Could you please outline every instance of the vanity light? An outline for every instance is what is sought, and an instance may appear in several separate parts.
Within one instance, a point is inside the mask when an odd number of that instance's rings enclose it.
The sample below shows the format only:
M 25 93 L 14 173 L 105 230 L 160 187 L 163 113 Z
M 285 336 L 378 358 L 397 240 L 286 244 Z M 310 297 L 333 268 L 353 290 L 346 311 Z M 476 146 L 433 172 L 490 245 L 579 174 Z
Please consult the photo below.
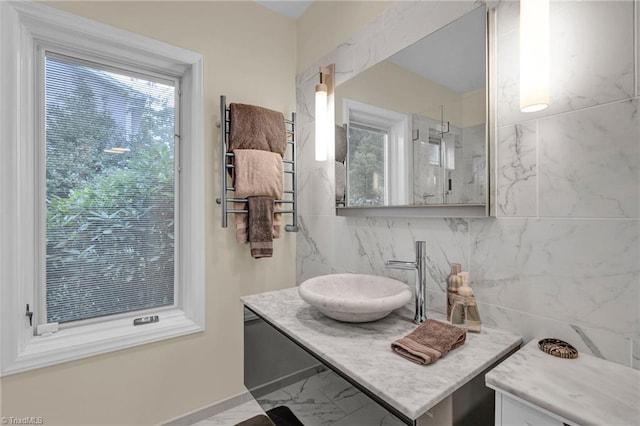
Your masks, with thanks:
M 525 112 L 534 112 L 543 110 L 549 106 L 549 0 L 520 0 L 520 111 Z
M 335 66 L 332 64 L 326 67 L 320 67 L 319 75 L 320 77 L 320 84 L 316 85 L 315 90 L 315 161 L 326 161 L 328 157 L 329 138 L 328 134 L 330 130 L 328 112 L 328 96 L 333 93 L 333 79 Z

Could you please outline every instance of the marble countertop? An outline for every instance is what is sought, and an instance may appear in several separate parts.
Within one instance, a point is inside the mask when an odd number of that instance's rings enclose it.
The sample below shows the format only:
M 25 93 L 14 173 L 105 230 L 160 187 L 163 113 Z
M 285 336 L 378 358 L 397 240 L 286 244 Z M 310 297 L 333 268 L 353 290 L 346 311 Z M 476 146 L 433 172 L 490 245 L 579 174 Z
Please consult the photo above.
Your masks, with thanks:
M 414 330 L 417 326 L 412 322 L 413 314 L 410 308 L 401 308 L 383 319 L 369 323 L 343 323 L 328 318 L 299 298 L 297 287 L 242 297 L 244 304 L 273 325 L 331 364 L 332 368 L 347 376 L 412 420 L 417 419 L 463 385 L 519 346 L 522 338 L 510 332 L 484 327 L 481 333 L 468 333 L 465 344 L 449 353 L 434 364 L 419 366 L 391 352 L 390 343 Z M 444 320 L 444 315 L 428 311 L 429 318 Z
M 507 359 L 485 376 L 487 386 L 512 395 L 558 415 L 572 423 L 583 425 L 640 425 L 640 371 L 585 354 L 580 353 L 577 359 L 563 359 L 551 356 L 539 350 L 536 338 Z

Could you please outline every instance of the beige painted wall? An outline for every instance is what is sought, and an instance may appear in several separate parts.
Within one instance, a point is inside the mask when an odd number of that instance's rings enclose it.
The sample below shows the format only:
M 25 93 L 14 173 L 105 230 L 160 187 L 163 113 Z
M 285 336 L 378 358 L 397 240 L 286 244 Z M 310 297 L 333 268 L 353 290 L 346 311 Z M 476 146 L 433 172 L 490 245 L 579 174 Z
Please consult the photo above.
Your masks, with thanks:
M 414 113 L 437 120 L 441 118 L 440 106 L 444 105 L 444 121 L 450 121 L 453 125 L 463 128 L 469 127 L 486 122 L 486 92 L 484 88 L 474 90 L 460 94 L 424 78 L 389 61 L 383 61 L 360 73 L 353 78 L 337 86 L 335 90 L 335 116 L 337 124 L 343 124 L 343 99 L 346 98 L 402 113 Z
M 215 122 L 218 118 L 219 95 L 226 94 L 229 100 L 261 105 L 290 114 L 295 108 L 296 22 L 278 15 L 252 2 L 53 2 L 48 5 L 201 53 L 205 58 L 205 148 L 206 247 L 207 279 L 206 298 L 207 332 L 5 377 L 0 382 L 2 416 L 42 416 L 47 425 L 147 425 L 161 422 L 243 392 L 242 313 L 240 299 L 241 295 L 294 286 L 295 277 L 295 234 L 285 233 L 283 239 L 275 241 L 274 258 L 256 261 L 251 258 L 247 247 L 235 244 L 233 228 L 220 228 L 220 211 L 214 200 L 219 195 L 218 140 Z
M 333 50 L 337 46 L 349 38 L 353 32 L 375 19 L 394 2 L 376 0 L 364 1 L 342 0 L 316 0 L 297 21 L 297 72 L 302 72 L 316 61 Z
M 486 96 L 486 88 L 481 88 L 467 92 L 462 95 L 462 126 L 463 128 L 475 126 L 486 122 L 486 105 L 487 101 Z
M 337 124 L 343 124 L 343 99 L 346 98 L 402 113 L 414 113 L 437 120 L 441 119 L 441 105 L 444 105 L 444 119 L 459 127 L 462 127 L 463 96 L 401 67 L 389 61 L 383 61 L 370 68 L 338 86 L 335 91 L 336 95 L 335 107 Z

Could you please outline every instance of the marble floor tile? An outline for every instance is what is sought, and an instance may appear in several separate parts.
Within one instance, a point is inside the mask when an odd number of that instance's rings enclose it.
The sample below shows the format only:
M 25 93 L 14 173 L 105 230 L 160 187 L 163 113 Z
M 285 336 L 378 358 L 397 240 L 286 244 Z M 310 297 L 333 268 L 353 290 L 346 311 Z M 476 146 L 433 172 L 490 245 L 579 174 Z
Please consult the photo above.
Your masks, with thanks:
M 337 405 L 323 394 L 321 389 L 329 384 L 331 378 L 329 372 L 324 372 L 317 375 L 293 384 L 258 399 L 259 404 L 267 411 L 278 406 L 287 406 L 299 419 L 306 426 L 327 426 L 342 418 L 347 414 Z
M 199 422 L 192 426 L 231 426 L 250 418 L 260 414 L 264 414 L 264 410 L 260 406 L 255 400 L 250 400 L 250 401 Z
M 283 405 L 289 407 L 305 426 L 371 426 L 375 425 L 386 426 L 403 425 L 400 421 L 332 371 L 326 370 L 307 379 L 297 382 L 282 389 L 271 393 L 261 398 L 257 401 L 253 400 L 239 406 L 197 423 L 193 426 L 233 426 L 242 421 L 275 407 Z
M 322 387 L 321 391 L 325 396 L 346 413 L 348 414 L 352 413 L 361 408 L 372 403 L 372 400 L 339 376 L 332 372 L 330 379 L 326 385 Z
M 333 424 L 333 426 L 398 426 L 405 425 L 401 421 L 378 405 L 374 403 L 372 403 L 343 418 L 339 421 Z

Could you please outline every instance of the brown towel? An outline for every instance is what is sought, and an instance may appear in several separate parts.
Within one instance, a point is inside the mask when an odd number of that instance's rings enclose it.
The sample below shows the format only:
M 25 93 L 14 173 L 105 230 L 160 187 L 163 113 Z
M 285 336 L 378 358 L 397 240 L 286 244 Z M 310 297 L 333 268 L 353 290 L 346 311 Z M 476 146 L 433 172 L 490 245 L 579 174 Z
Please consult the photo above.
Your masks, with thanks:
M 249 197 L 248 200 L 249 229 L 248 234 L 251 252 L 251 256 L 255 258 L 271 257 L 273 253 L 273 242 L 272 234 L 273 222 L 274 202 L 273 198 L 267 197 Z
M 249 215 L 246 213 L 235 213 L 236 235 L 236 241 L 239 243 L 248 243 L 248 231 Z M 282 221 L 282 213 L 278 213 L 281 209 L 280 204 L 274 204 L 274 209 L 272 233 L 273 240 L 281 237 Z M 234 209 L 248 211 L 247 203 L 234 203 Z
M 428 319 L 411 333 L 406 336 L 391 343 L 392 350 L 401 356 L 411 361 L 421 365 L 433 363 L 448 352 L 463 344 L 466 339 L 466 330 L 449 324 L 434 320 Z
M 243 104 L 231 103 L 229 107 L 230 111 L 229 151 L 234 151 L 237 149 L 255 149 L 274 152 L 283 156 L 287 147 L 286 128 L 285 130 L 284 116 L 282 113 L 261 107 Z

